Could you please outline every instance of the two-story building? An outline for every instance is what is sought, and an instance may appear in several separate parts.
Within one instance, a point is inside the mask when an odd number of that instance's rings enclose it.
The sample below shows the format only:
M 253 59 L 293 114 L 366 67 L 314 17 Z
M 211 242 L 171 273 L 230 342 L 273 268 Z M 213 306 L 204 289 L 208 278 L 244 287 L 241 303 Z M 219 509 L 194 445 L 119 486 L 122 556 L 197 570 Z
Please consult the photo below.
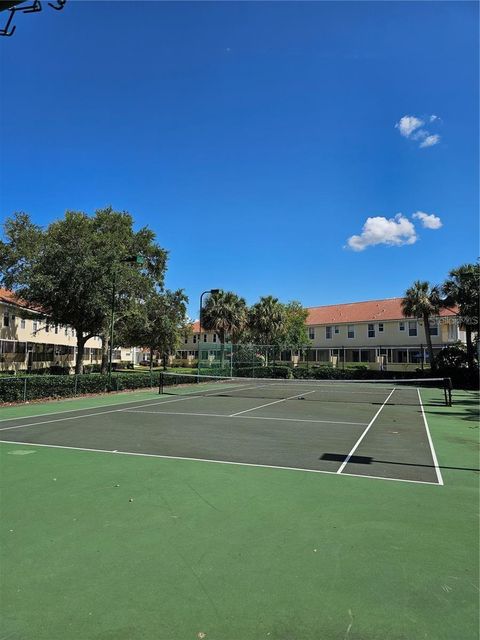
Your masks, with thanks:
M 306 360 L 313 364 L 330 364 L 337 367 L 342 367 L 354 364 L 366 364 L 370 369 L 413 370 L 429 365 L 425 333 L 422 321 L 415 318 L 404 318 L 401 307 L 402 297 L 378 300 L 313 307 L 308 308 L 307 327 L 310 343 L 309 348 L 300 353 L 284 353 L 283 358 L 297 363 Z M 437 317 L 431 319 L 429 330 L 434 350 L 437 351 L 446 346 L 465 341 L 465 332 L 461 330 L 455 310 L 442 309 Z M 198 321 L 192 324 L 192 334 L 185 337 L 184 341 L 177 353 L 177 357 L 192 361 L 198 358 L 199 346 L 201 351 L 212 349 L 219 340 L 217 335 L 211 332 L 201 331 Z
M 307 326 L 312 349 L 309 354 L 311 362 L 328 363 L 338 366 L 355 363 L 363 363 L 372 368 L 387 368 L 391 370 L 414 370 L 429 362 L 423 321 L 413 318 L 405 318 L 402 313 L 402 298 L 385 299 L 308 308 Z M 442 309 L 437 317 L 431 318 L 429 329 L 434 352 L 446 346 L 465 340 L 465 333 L 461 330 L 455 310 Z
M 47 318 L 40 312 L 30 308 L 12 292 L 5 289 L 0 289 L 0 371 L 13 371 L 17 372 L 48 368 L 54 366 L 71 367 L 75 366 L 77 348 L 77 341 L 74 329 L 68 326 L 60 326 L 49 323 Z M 102 353 L 100 337 L 96 336 L 87 341 L 83 361 L 84 365 L 101 363 Z M 130 349 L 114 349 L 112 362 L 127 361 L 133 361 L 140 356 L 140 350 Z M 32 318 L 24 318 L 22 312 L 27 308 Z

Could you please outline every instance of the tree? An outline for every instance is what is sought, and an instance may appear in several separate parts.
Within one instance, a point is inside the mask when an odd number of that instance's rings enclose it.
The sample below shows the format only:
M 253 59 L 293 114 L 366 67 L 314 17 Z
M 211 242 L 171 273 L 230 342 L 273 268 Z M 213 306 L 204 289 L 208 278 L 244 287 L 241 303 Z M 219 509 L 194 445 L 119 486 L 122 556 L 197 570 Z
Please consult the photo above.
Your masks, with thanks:
M 34 224 L 26 213 L 18 213 L 6 220 L 4 227 L 4 241 L 0 241 L 0 282 L 26 301 L 31 307 L 40 309 L 52 324 L 73 326 L 77 337 L 77 358 L 75 372 L 81 374 L 85 342 L 95 335 L 108 335 L 112 303 L 112 287 L 115 278 L 116 284 L 115 309 L 122 313 L 163 284 L 167 253 L 155 243 L 155 233 L 146 227 L 134 232 L 132 216 L 126 212 L 117 212 L 108 207 L 89 216 L 82 212 L 67 211 L 62 219 L 53 222 L 44 229 Z M 137 254 L 144 256 L 145 262 L 141 268 L 125 262 L 125 258 Z
M 247 319 L 247 308 L 245 300 L 232 292 L 220 291 L 209 296 L 201 312 L 201 327 L 209 331 L 214 331 L 219 337 L 221 348 L 221 364 L 223 367 L 224 361 L 224 356 L 225 344 L 227 337 L 231 338 L 234 344 L 246 325 Z
M 281 304 L 278 299 L 271 296 L 261 297 L 261 299 L 249 309 L 248 324 L 253 341 L 259 344 L 279 346 L 282 334 L 285 330 L 285 322 L 286 314 L 284 305 Z
M 134 344 L 148 347 L 150 351 L 150 370 L 152 367 L 154 352 L 159 352 L 162 357 L 164 368 L 166 370 L 169 355 L 173 354 L 179 345 L 180 339 L 188 330 L 188 319 L 186 313 L 186 307 L 188 299 L 183 290 L 172 291 L 167 290 L 161 293 L 155 292 L 150 295 L 128 314 L 122 318 L 116 331 L 119 340 L 126 344 Z
M 306 322 L 308 315 L 308 310 L 302 306 L 300 302 L 296 301 L 292 301 L 284 305 L 285 316 L 283 333 L 281 337 L 281 346 L 285 349 L 300 350 L 309 344 L 308 332 L 307 331 Z
M 474 264 L 465 264 L 449 272 L 449 276 L 442 288 L 445 298 L 442 305 L 448 307 L 457 306 L 460 324 L 465 328 L 466 336 L 467 358 L 469 368 L 474 368 L 475 364 L 475 352 L 472 335 L 480 332 L 479 314 L 480 294 L 480 262 Z
M 406 291 L 402 303 L 402 311 L 405 317 L 415 317 L 423 320 L 425 335 L 431 370 L 436 371 L 436 365 L 433 350 L 429 323 L 430 317 L 438 315 L 441 304 L 440 291 L 439 287 L 435 286 L 431 286 L 428 282 L 415 281 L 411 287 Z

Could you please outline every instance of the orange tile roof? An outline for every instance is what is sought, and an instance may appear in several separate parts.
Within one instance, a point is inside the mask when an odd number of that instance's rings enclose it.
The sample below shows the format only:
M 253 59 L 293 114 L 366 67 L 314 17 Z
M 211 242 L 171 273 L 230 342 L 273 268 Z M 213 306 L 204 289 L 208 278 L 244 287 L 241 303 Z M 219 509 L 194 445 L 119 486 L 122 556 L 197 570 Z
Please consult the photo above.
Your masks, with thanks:
M 401 307 L 402 297 L 394 298 L 341 304 L 313 307 L 308 308 L 307 325 L 332 324 L 396 320 L 401 320 L 404 318 Z M 442 309 L 439 315 L 443 317 L 455 315 L 455 309 Z
M 23 300 L 18 297 L 15 293 L 11 291 L 6 289 L 0 288 L 0 301 L 19 306 L 26 307 L 27 303 Z

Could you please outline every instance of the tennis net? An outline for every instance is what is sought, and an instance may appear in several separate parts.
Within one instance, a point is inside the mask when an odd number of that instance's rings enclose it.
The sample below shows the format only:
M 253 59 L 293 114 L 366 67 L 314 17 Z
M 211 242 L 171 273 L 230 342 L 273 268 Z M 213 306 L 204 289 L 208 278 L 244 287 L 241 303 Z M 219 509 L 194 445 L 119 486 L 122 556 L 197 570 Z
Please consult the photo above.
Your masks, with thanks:
M 229 397 L 257 398 L 290 401 L 299 400 L 312 401 L 404 405 L 443 405 L 451 406 L 451 382 L 449 378 L 391 379 L 366 379 L 347 380 L 255 378 L 214 376 L 168 372 L 162 372 L 160 378 L 160 394 Z

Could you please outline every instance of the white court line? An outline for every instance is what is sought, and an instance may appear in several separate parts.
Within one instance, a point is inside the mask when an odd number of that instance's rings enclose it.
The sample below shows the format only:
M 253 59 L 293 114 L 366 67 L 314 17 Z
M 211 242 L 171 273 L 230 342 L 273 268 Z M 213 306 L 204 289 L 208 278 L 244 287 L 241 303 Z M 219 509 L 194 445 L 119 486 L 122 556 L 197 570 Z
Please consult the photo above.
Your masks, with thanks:
M 417 391 L 423 419 L 427 435 L 428 440 L 430 447 L 436 473 L 437 476 L 438 484 L 442 485 L 444 484 L 437 458 L 433 443 L 429 429 L 419 389 L 417 387 Z
M 121 409 L 113 409 L 106 411 L 101 411 L 89 414 L 85 414 L 77 416 L 59 418 L 54 420 L 49 420 L 6 427 L 1 427 L 0 431 L 9 430 L 52 423 L 85 418 L 90 417 L 101 416 L 106 414 L 125 411 Z M 146 405 L 144 404 L 139 406 L 138 408 L 149 406 L 154 406 L 159 404 L 163 404 L 182 401 L 201 397 L 201 396 L 193 396 L 183 397 L 179 399 L 169 400 L 161 402 L 153 403 Z M 134 409 L 135 407 L 130 408 Z
M 1 418 L 0 422 L 19 420 L 30 418 L 42 417 L 50 415 L 55 415 L 72 412 L 86 411 L 89 410 L 94 409 L 97 407 L 85 407 L 84 409 L 80 408 L 57 411 L 47 412 L 39 414 L 35 414 L 30 416 L 24 416 L 5 418 Z M 129 402 L 107 403 L 98 407 L 98 409 L 111 406 L 119 406 L 122 404 L 131 404 L 137 402 L 137 400 L 130 400 Z M 65 401 L 83 399 L 82 396 L 76 396 L 69 399 L 65 398 Z
M 352 456 L 355 451 L 358 447 L 372 425 L 392 395 L 395 390 L 394 388 L 384 402 L 380 408 L 370 422 L 360 437 L 357 441 L 352 449 L 336 473 L 341 474 L 343 470 Z
M 229 417 L 235 417 L 248 412 L 252 411 L 269 406 L 279 403 L 284 402 L 288 400 L 296 398 L 300 396 L 306 395 L 316 392 L 314 391 L 307 391 L 309 392 L 298 393 L 289 397 L 278 400 L 271 402 L 235 413 L 228 416 Z
M 42 444 L 25 442 L 7 441 L 0 440 L 2 444 L 16 445 L 80 451 L 142 457 L 210 463 L 238 466 L 253 467 L 284 470 L 333 475 L 337 475 L 337 472 L 333 471 L 322 470 L 261 464 L 218 460 L 177 456 L 120 451 L 116 450 L 99 449 L 47 444 Z M 341 475 L 343 476 L 400 482 L 404 482 L 416 484 L 423 484 L 437 486 L 441 486 L 436 482 L 421 481 L 396 478 L 391 478 L 380 476 L 361 475 L 346 473 Z
M 349 422 L 330 420 L 301 419 L 293 418 L 272 417 L 254 416 L 239 416 L 239 419 L 271 420 L 278 421 L 299 422 L 316 423 L 339 424 L 362 426 L 364 426 L 368 423 Z M 198 413 L 188 412 L 175 412 L 153 411 L 147 411 L 131 409 L 125 409 L 121 412 L 138 414 L 161 415 L 199 416 L 216 417 L 225 419 L 226 418 L 237 417 L 232 415 L 222 414 Z

